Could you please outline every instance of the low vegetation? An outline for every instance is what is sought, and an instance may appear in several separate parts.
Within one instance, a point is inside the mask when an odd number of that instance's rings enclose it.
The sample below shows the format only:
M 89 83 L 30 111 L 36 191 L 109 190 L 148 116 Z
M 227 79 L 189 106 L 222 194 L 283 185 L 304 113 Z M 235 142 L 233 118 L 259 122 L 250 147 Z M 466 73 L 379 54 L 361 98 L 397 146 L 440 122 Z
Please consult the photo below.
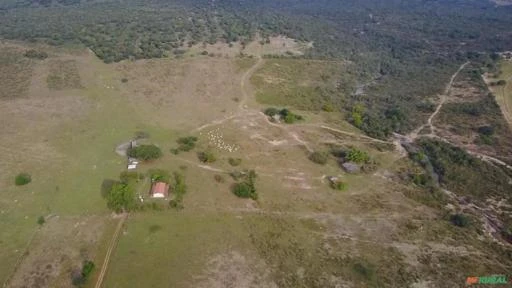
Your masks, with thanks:
M 469 217 L 463 214 L 454 214 L 450 216 L 450 221 L 451 221 L 453 225 L 464 228 L 465 227 L 467 227 L 471 225 L 471 221 Z
M 33 49 L 28 49 L 24 54 L 25 57 L 32 59 L 43 60 L 47 58 L 48 56 L 48 54 L 46 52 Z
M 31 175 L 27 173 L 21 173 L 17 175 L 16 174 L 15 180 L 15 182 L 14 180 L 16 186 L 21 186 L 29 184 L 32 180 Z
M 199 160 L 204 163 L 214 163 L 217 159 L 215 155 L 212 151 L 202 151 L 204 152 L 199 152 L 197 155 Z
M 83 287 L 87 282 L 92 274 L 93 271 L 95 267 L 95 265 L 92 261 L 86 260 L 83 264 L 80 272 L 75 275 L 73 275 L 72 280 L 72 284 L 75 286 L 79 287 Z
M 183 197 L 186 192 L 187 192 L 187 188 L 184 175 L 178 172 L 174 172 L 173 175 L 173 183 L 172 190 L 174 194 L 174 198 L 169 202 L 169 207 L 174 208 L 178 210 L 180 210 L 184 208 L 183 203 Z
M 198 140 L 198 138 L 194 136 L 190 136 L 186 137 L 183 137 L 179 138 L 176 142 L 180 145 L 176 148 L 171 149 L 171 153 L 175 154 L 179 154 L 181 152 L 186 152 L 190 151 L 194 149 Z
M 270 117 L 273 122 L 276 118 L 275 118 L 277 114 L 279 119 L 279 120 L 283 120 L 284 122 L 288 124 L 292 124 L 297 121 L 305 119 L 300 115 L 296 114 L 293 113 L 289 110 L 285 108 L 280 110 L 276 108 L 267 108 L 264 112 L 264 114 Z
M 127 156 L 135 158 L 140 160 L 147 161 L 154 160 L 159 158 L 163 155 L 161 149 L 157 146 L 153 144 L 149 144 L 151 145 L 140 145 L 132 148 L 127 151 Z
M 258 200 L 258 195 L 256 191 L 255 185 L 255 181 L 257 177 L 257 173 L 253 170 L 241 173 L 241 175 L 235 178 L 236 180 L 241 179 L 242 181 L 234 184 L 232 188 L 232 192 L 237 196 L 241 198 L 249 198 L 254 200 Z
M 335 190 L 339 191 L 343 191 L 347 190 L 348 186 L 348 184 L 344 182 L 337 180 L 338 181 L 334 181 L 330 182 L 330 187 Z
M 235 167 L 240 165 L 242 163 L 242 159 L 240 158 L 231 158 L 231 156 L 228 160 L 228 162 L 231 166 Z
M 325 165 L 327 162 L 329 158 L 329 154 L 325 152 L 324 152 L 314 151 L 316 152 L 312 152 L 309 156 L 309 159 L 313 162 L 321 165 Z

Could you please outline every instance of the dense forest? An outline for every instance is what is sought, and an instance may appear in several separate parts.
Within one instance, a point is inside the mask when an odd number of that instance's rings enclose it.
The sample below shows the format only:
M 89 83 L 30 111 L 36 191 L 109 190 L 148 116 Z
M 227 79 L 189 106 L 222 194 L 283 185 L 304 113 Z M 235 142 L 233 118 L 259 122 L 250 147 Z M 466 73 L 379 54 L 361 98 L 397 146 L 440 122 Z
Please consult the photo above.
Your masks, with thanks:
M 130 59 L 157 58 L 180 54 L 189 46 L 199 43 L 250 41 L 257 32 L 264 37 L 280 34 L 299 40 L 312 41 L 315 45 L 303 57 L 318 59 L 343 59 L 355 63 L 353 73 L 357 75 L 358 83 L 339 83 L 339 91 L 326 91 L 344 98 L 340 109 L 352 111 L 359 106 L 357 126 L 371 135 L 384 138 L 393 131 L 404 132 L 417 125 L 432 108 L 432 104 L 425 99 L 442 91 L 451 74 L 469 57 L 486 58 L 478 60 L 492 68 L 493 57 L 482 57 L 496 51 L 512 50 L 512 6 L 496 6 L 488 0 L 401 0 L 374 1 L 370 0 L 247 0 L 155 0 L 151 1 L 129 0 L 124 1 L 66 0 L 2 0 L 0 4 L 0 38 L 30 41 L 41 41 L 54 45 L 73 43 L 86 46 L 107 63 Z M 359 87 L 365 87 L 365 93 L 355 93 L 347 97 L 347 87 L 355 91 Z

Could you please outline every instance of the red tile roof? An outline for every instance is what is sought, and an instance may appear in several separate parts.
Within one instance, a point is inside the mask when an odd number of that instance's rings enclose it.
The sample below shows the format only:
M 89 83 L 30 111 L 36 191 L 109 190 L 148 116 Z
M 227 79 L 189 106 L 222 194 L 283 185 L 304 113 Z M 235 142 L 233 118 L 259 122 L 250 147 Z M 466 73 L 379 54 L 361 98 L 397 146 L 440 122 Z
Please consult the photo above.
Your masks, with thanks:
M 166 196 L 168 195 L 168 190 L 169 186 L 167 183 L 161 182 L 154 182 L 151 191 L 151 195 L 158 194 L 162 194 Z

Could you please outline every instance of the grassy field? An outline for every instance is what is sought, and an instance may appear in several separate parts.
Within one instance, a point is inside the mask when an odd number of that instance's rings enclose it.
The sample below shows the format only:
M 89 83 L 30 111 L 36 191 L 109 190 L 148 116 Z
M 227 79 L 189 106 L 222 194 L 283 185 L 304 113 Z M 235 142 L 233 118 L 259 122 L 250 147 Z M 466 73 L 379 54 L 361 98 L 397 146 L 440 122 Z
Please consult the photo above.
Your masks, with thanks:
M 284 59 L 267 59 L 265 65 L 251 78 L 251 82 L 254 86 L 256 90 L 256 100 L 262 104 L 282 106 L 289 106 L 304 110 L 320 110 L 327 104 L 331 105 L 333 110 L 337 110 L 343 103 L 343 99 L 333 97 L 332 91 L 337 89 L 338 84 L 348 91 L 355 87 L 354 81 L 350 74 L 350 64 L 341 62 L 302 60 Z
M 116 146 L 132 138 L 138 130 L 151 135 L 147 141 L 158 145 L 164 153 L 163 158 L 139 165 L 138 171 L 143 173 L 154 167 L 183 173 L 188 188 L 183 200 L 184 210 L 169 209 L 166 201 L 160 202 L 161 211 L 148 210 L 132 213 L 125 224 L 105 278 L 104 287 L 342 287 L 406 287 L 426 281 L 436 287 L 460 286 L 467 275 L 504 273 L 510 260 L 485 237 L 477 242 L 477 225 L 467 234 L 472 237 L 462 251 L 457 241 L 465 230 L 455 230 L 445 218 L 446 211 L 439 211 L 421 204 L 421 196 L 428 191 L 410 184 L 397 170 L 410 163 L 393 150 L 393 144 L 384 144 L 363 136 L 337 112 L 298 111 L 306 119 L 293 125 L 271 123 L 260 111 L 262 107 L 252 99 L 246 99 L 247 108 L 239 104 L 243 75 L 257 60 L 252 58 L 198 57 L 179 59 L 127 61 L 111 65 L 104 64 L 87 51 L 48 49 L 49 59 L 28 61 L 22 57 L 23 47 L 7 45 L 5 55 L 27 65 L 11 76 L 3 69 L 0 78 L 16 96 L 0 98 L 0 117 L 5 126 L 0 132 L 5 160 L 0 162 L 1 175 L 0 226 L 0 281 L 10 280 L 7 287 L 71 287 L 70 275 L 86 259 L 93 259 L 99 269 L 117 221 L 112 217 L 99 190 L 104 179 L 117 179 L 127 160 L 113 152 Z M 265 59 L 262 67 L 250 80 L 257 98 L 265 104 L 317 110 L 334 99 L 322 98 L 316 103 L 316 90 L 327 91 L 336 85 L 330 75 L 343 76 L 344 63 L 285 59 Z M 365 151 L 375 162 L 374 170 L 353 175 L 340 169 L 338 157 L 330 156 L 324 166 L 307 159 L 312 151 L 328 152 L 335 147 L 346 149 L 354 147 Z M 230 173 L 254 168 L 258 176 L 255 185 L 259 198 L 255 200 L 237 198 L 230 189 L 235 182 Z M 177 147 L 176 139 L 183 136 L 195 136 L 199 139 L 194 150 L 173 155 L 169 150 Z M 494 257 L 479 267 L 474 261 L 462 267 L 447 258 L 458 259 L 486 252 Z M 327 176 L 335 176 L 348 185 L 344 192 L 330 189 Z M 32 182 L 25 186 L 14 186 L 14 176 L 21 172 L 31 173 Z M 218 159 L 212 163 L 201 163 L 196 153 L 210 150 Z M 436 267 L 442 267 L 452 280 L 432 276 Z M 229 158 L 239 158 L 242 162 L 236 167 L 230 164 Z M 46 223 L 39 228 L 36 220 L 45 215 Z M 340 129 L 342 133 L 322 128 L 324 124 Z M 98 275 L 94 274 L 86 287 L 92 287 Z M 297 97 L 297 91 L 306 91 L 304 95 Z
M 491 79 L 490 80 L 494 81 L 504 80 L 508 83 L 504 86 L 494 86 L 490 87 L 491 91 L 495 94 L 496 100 L 500 106 L 502 113 L 512 129 L 512 61 L 502 61 L 500 65 L 500 69 L 501 73 L 497 76 L 499 78 Z

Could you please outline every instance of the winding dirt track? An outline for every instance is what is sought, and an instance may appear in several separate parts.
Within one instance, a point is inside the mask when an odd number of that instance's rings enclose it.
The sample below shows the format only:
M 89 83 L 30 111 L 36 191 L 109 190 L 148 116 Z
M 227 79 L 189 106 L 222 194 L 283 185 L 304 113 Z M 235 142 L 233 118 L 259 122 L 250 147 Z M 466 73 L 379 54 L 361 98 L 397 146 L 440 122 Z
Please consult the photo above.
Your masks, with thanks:
M 106 274 L 108 267 L 111 255 L 118 241 L 118 237 L 126 219 L 127 219 L 128 215 L 127 213 L 123 214 L 119 221 L 114 234 L 112 238 L 105 257 L 100 273 L 96 282 L 95 288 L 101 288 L 102 286 L 103 280 Z

